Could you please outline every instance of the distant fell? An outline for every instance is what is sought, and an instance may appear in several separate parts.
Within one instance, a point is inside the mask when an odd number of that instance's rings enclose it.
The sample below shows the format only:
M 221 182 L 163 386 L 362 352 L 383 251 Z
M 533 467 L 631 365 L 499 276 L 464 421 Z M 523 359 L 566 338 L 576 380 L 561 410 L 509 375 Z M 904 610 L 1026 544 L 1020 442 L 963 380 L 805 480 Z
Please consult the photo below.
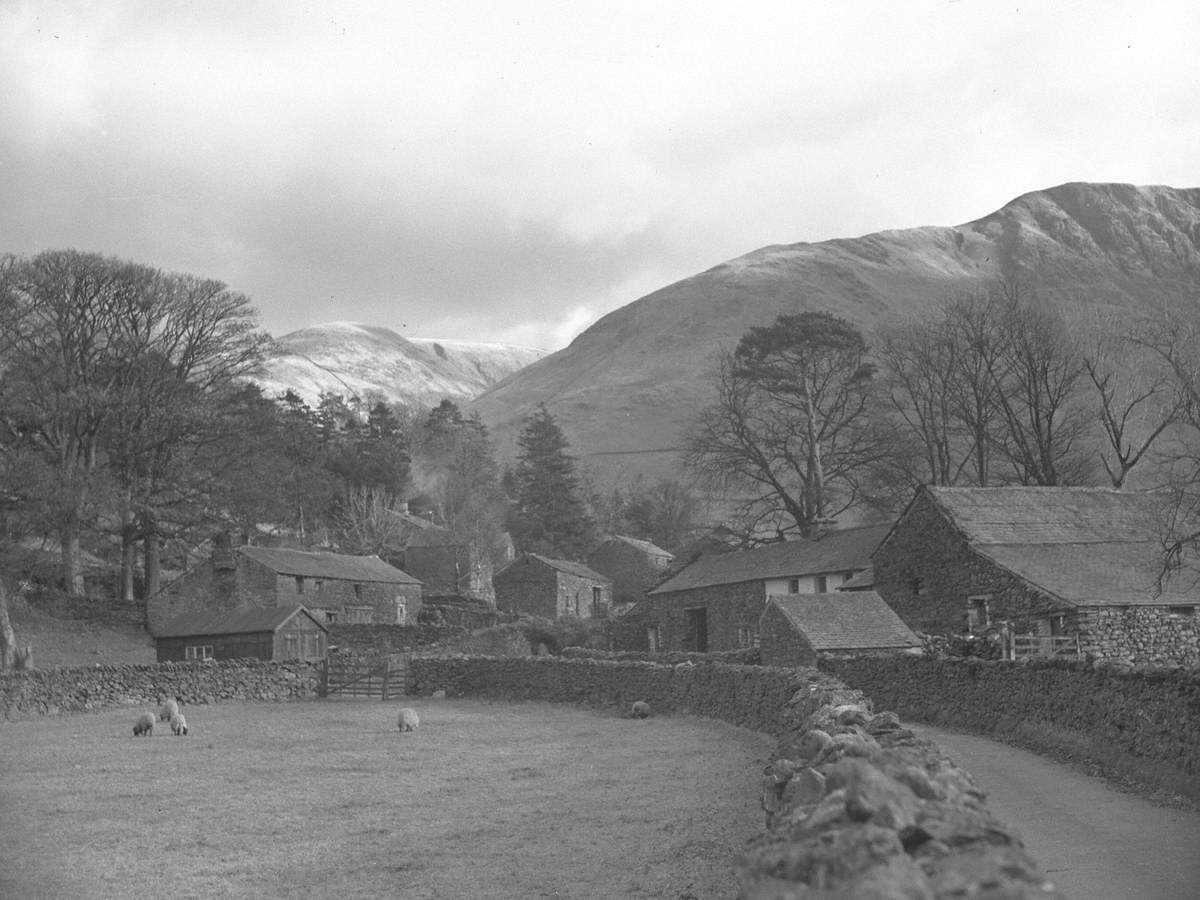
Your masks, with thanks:
M 778 314 L 828 310 L 869 332 L 881 325 L 925 313 L 955 292 L 979 290 L 998 277 L 1017 277 L 1036 292 L 1037 299 L 1069 316 L 1096 308 L 1120 317 L 1154 302 L 1200 296 L 1200 189 L 1114 184 L 1072 183 L 1023 195 L 983 218 L 955 227 L 932 226 L 872 233 L 861 237 L 765 247 L 665 287 L 603 317 L 568 345 L 494 386 L 471 403 L 496 436 L 501 453 L 513 454 L 521 421 L 543 402 L 556 415 L 575 452 L 602 479 L 675 476 L 681 437 L 698 411 L 710 401 L 712 367 L 721 348 L 731 348 L 750 326 L 769 324 Z
M 411 406 L 436 406 L 443 398 L 462 403 L 476 396 L 505 377 L 545 355 L 545 350 L 495 343 L 406 338 L 387 328 L 351 322 L 332 322 L 289 333 L 278 339 L 261 375 L 255 380 L 269 397 L 292 390 L 314 407 L 321 393 L 341 394 L 345 399 L 374 397 Z

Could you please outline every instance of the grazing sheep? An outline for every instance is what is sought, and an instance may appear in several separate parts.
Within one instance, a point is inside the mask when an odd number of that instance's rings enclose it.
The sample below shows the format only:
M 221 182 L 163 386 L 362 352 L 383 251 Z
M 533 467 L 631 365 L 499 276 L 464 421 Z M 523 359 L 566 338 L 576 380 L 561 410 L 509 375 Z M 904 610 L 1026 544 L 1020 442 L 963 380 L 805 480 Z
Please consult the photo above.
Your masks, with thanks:
M 417 712 L 411 708 L 401 708 L 399 711 L 398 725 L 400 732 L 407 732 L 416 730 L 420 722 Z
M 179 707 L 177 701 L 172 698 L 165 701 L 161 707 L 159 713 L 159 719 L 162 721 L 169 721 L 179 713 Z
M 143 712 L 139 717 L 133 728 L 133 734 L 135 737 L 145 735 L 152 736 L 154 731 L 155 720 L 155 715 L 151 712 Z
M 650 705 L 645 701 L 640 700 L 633 703 L 630 714 L 631 717 L 637 719 L 645 719 L 649 717 L 651 713 Z
M 188 724 L 183 714 L 177 711 L 170 718 L 170 725 L 171 729 L 176 736 L 183 736 L 188 734 Z

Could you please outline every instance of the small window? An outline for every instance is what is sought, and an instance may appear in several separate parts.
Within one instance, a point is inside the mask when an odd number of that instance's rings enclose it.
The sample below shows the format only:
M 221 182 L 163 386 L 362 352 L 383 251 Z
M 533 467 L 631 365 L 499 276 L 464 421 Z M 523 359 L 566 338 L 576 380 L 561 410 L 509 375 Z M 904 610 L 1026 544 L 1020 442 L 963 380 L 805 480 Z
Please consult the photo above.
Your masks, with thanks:
M 304 577 L 300 576 L 295 576 L 295 581 L 296 593 L 299 595 L 303 595 L 305 591 L 304 588 Z
M 990 625 L 989 602 L 990 597 L 983 595 L 970 597 L 967 601 L 967 630 L 971 632 L 982 631 Z
M 361 601 L 363 596 L 363 588 L 362 584 L 357 583 L 353 585 L 353 589 L 355 597 L 355 599 Z
M 600 616 L 602 609 L 602 588 L 595 586 L 592 589 L 592 615 L 596 617 Z
M 925 592 L 925 587 L 923 581 L 920 577 L 914 577 L 910 579 L 909 584 L 911 596 L 916 597 L 923 596 Z
M 789 582 L 789 593 L 794 594 L 800 593 L 800 578 L 792 578 Z
M 185 660 L 210 660 L 214 658 L 213 649 L 213 645 L 189 645 L 185 647 Z
M 1196 607 L 1192 606 L 1181 606 L 1172 606 L 1168 607 L 1168 613 L 1171 618 L 1194 618 L 1196 614 Z
M 658 652 L 661 648 L 661 636 L 660 629 L 658 625 L 647 626 L 647 642 L 649 652 L 654 653 Z
M 346 620 L 346 624 L 373 624 L 373 608 L 368 606 L 348 606 L 344 609 Z
M 315 593 L 319 594 L 322 592 L 324 583 L 323 579 L 316 579 L 314 583 L 314 589 Z
M 759 638 L 756 627 L 748 625 L 739 625 L 737 632 L 737 645 L 739 649 L 757 647 L 759 644 Z

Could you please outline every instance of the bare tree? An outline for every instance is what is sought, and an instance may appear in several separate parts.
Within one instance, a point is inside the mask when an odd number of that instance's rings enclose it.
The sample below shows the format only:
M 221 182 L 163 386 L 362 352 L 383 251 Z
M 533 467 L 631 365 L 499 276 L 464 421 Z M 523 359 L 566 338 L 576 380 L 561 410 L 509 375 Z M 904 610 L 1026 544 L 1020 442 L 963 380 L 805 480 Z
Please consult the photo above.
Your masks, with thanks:
M 343 544 L 355 553 L 383 556 L 403 549 L 403 522 L 399 514 L 401 503 L 399 498 L 382 488 L 365 486 L 350 488 L 344 497 L 337 519 L 337 523 Z

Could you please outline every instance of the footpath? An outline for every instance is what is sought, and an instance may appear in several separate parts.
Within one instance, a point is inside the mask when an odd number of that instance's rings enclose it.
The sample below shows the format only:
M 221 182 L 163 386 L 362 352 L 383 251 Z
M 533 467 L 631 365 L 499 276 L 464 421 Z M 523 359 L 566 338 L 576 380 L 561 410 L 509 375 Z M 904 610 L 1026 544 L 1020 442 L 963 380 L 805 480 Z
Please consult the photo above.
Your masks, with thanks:
M 1200 812 L 1161 807 L 1139 797 L 1117 791 L 1104 781 L 1030 752 L 982 737 L 918 724 L 914 730 L 938 743 L 953 761 L 969 772 L 988 795 L 988 807 L 999 820 L 1015 827 L 1049 879 L 1071 900 L 1183 900 L 1200 897 Z

